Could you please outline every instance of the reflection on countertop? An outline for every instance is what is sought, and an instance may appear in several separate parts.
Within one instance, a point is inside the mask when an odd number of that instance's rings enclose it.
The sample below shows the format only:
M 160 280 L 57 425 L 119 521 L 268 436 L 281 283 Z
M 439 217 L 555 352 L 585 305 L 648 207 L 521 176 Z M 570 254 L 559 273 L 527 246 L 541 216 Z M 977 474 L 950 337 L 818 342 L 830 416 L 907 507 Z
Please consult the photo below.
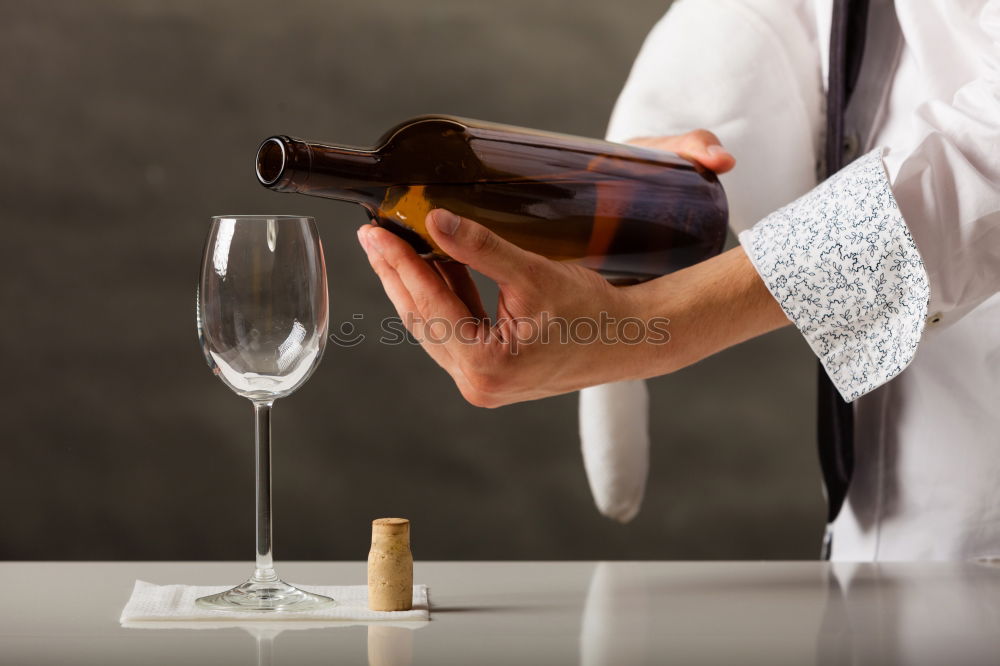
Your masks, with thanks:
M 596 563 L 583 606 L 580 639 L 580 666 L 668 663 L 687 664 L 798 664 L 887 666 L 894 664 L 1000 664 L 1000 568 L 983 563 L 717 563 L 677 563 L 651 577 L 647 563 Z
M 367 650 L 369 666 L 410 666 L 413 661 L 413 630 L 409 628 L 374 623 L 368 625 L 367 634 Z
M 945 566 L 936 574 L 915 576 L 899 565 L 836 563 L 831 565 L 826 608 L 818 640 L 818 664 L 1000 664 L 1000 570 L 981 563 L 957 563 Z
M 369 666 L 410 666 L 413 662 L 413 631 L 427 625 L 428 621 L 408 621 L 404 622 L 306 621 L 285 619 L 274 621 L 253 620 L 249 621 L 230 620 L 218 621 L 150 621 L 121 623 L 124 628 L 146 630 L 179 630 L 196 631 L 237 629 L 252 636 L 255 641 L 257 666 L 275 666 L 285 663 L 295 663 L 280 659 L 276 659 L 274 645 L 280 634 L 296 634 L 305 630 L 329 630 L 366 627 L 366 646 Z

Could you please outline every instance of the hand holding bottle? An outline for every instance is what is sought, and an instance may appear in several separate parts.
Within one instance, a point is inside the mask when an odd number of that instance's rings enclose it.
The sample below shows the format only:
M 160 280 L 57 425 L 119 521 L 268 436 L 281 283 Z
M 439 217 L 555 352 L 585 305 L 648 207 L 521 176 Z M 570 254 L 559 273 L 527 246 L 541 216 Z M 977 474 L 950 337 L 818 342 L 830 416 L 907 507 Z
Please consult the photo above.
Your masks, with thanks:
M 407 328 L 436 362 L 452 376 L 463 396 L 474 405 L 491 407 L 563 393 L 600 383 L 669 373 L 736 343 L 789 323 L 740 248 L 649 282 L 629 287 L 614 287 L 595 272 L 572 264 L 553 261 L 514 246 L 475 222 L 439 209 L 430 212 L 425 223 L 434 241 L 459 263 L 427 263 L 404 241 L 384 229 L 365 224 L 357 233 L 374 269 Z M 674 151 L 719 172 L 730 170 L 735 162 L 710 132 L 700 130 L 683 135 L 634 141 L 644 146 Z M 466 265 L 496 281 L 500 289 L 496 319 L 488 318 Z

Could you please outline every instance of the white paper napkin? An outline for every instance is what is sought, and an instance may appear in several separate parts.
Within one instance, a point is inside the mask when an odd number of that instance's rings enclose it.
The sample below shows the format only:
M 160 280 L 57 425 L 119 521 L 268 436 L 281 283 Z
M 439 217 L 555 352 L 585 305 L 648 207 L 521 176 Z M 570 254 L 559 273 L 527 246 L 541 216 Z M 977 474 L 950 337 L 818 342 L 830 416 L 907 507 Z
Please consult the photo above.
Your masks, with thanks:
M 429 617 L 428 589 L 426 585 L 413 585 L 413 610 L 386 612 L 368 610 L 367 605 L 367 586 L 302 586 L 304 590 L 333 598 L 337 604 L 316 610 L 284 614 L 262 612 L 258 613 L 214 611 L 199 608 L 194 603 L 197 598 L 226 590 L 230 586 L 158 585 L 138 580 L 120 618 L 121 623 L 176 621 L 264 620 L 271 621 L 352 621 L 356 622 L 391 621 L 427 621 Z

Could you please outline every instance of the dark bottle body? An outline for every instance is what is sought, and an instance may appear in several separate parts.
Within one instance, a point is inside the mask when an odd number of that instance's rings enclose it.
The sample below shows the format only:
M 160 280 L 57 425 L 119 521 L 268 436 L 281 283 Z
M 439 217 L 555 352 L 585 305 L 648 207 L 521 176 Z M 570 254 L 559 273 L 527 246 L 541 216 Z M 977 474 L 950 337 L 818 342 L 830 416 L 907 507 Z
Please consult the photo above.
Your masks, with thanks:
M 520 247 L 560 261 L 572 261 L 618 281 L 639 281 L 654 278 L 703 260 L 720 252 L 726 235 L 728 210 L 724 191 L 713 173 L 670 153 L 619 144 L 443 116 L 412 119 L 389 132 L 370 150 L 311 143 L 282 136 L 269 138 L 259 148 L 256 172 L 261 183 L 274 190 L 352 201 L 365 207 L 375 222 L 409 241 L 420 253 L 442 259 L 447 256 L 433 243 L 425 228 L 426 212 L 439 207 L 479 222 Z

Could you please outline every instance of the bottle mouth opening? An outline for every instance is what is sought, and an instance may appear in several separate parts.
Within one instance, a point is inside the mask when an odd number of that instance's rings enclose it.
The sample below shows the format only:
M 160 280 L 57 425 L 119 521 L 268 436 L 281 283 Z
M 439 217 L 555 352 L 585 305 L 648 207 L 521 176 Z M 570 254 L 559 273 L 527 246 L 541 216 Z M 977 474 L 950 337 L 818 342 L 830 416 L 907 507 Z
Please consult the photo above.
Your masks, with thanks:
M 286 159 L 286 153 L 284 143 L 277 138 L 273 137 L 264 141 L 258 151 L 256 162 L 256 171 L 259 181 L 264 185 L 269 186 L 275 184 L 281 177 L 285 171 Z

